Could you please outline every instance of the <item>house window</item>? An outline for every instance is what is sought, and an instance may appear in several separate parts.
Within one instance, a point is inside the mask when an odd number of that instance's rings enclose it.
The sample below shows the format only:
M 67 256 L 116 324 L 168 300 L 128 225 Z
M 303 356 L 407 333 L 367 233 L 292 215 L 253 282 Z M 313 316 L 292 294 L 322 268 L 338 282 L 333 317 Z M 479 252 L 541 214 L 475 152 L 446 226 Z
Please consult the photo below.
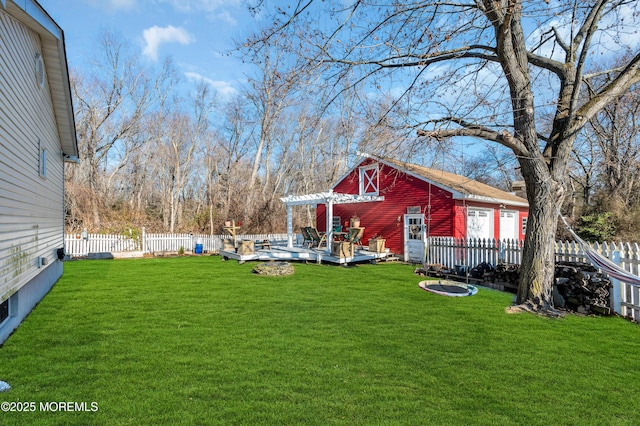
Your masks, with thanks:
M 379 195 L 378 168 L 378 164 L 360 168 L 360 195 Z
M 38 143 L 39 149 L 39 173 L 40 177 L 45 178 L 46 178 L 47 166 L 47 152 L 46 148 L 43 147 L 41 142 L 39 139 Z
M 45 82 L 45 74 L 44 63 L 42 57 L 38 52 L 35 55 L 34 63 L 36 79 L 37 84 L 40 89 L 44 88 Z

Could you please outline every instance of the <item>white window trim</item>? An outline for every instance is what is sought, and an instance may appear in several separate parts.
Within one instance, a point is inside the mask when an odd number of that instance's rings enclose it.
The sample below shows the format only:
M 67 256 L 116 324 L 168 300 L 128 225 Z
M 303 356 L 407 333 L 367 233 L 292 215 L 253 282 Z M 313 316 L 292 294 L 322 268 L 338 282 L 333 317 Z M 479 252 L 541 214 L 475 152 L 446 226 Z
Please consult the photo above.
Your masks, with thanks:
M 378 164 L 374 164 L 368 166 L 360 167 L 359 172 L 359 195 L 379 195 L 379 169 Z M 372 181 L 366 173 L 371 170 L 375 170 L 375 182 Z M 375 191 L 369 192 L 365 192 L 365 188 L 367 188 L 371 185 L 368 184 L 374 185 Z

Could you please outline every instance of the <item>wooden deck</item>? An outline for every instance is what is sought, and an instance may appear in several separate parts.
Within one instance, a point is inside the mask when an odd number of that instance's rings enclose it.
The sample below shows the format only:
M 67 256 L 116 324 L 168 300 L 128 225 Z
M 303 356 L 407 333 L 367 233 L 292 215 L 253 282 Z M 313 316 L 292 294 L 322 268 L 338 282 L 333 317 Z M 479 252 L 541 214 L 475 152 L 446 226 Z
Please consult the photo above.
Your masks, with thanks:
M 220 254 L 224 260 L 234 259 L 242 263 L 249 261 L 269 261 L 273 260 L 288 261 L 303 261 L 321 263 L 344 264 L 364 262 L 372 262 L 392 260 L 399 260 L 393 253 L 381 253 L 371 252 L 365 249 L 355 250 L 353 257 L 340 257 L 332 256 L 326 252 L 325 248 L 315 248 L 295 247 L 289 248 L 285 246 L 272 245 L 271 248 L 257 249 L 251 254 L 240 254 L 235 251 L 221 250 Z

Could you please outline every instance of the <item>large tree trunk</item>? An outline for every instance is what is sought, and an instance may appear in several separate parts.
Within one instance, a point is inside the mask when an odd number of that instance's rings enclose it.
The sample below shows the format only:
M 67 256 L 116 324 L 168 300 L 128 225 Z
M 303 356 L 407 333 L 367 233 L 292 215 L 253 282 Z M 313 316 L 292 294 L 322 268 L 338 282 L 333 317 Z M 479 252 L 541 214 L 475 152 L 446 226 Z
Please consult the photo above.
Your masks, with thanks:
M 562 204 L 563 192 L 560 185 L 553 180 L 547 171 L 545 178 L 527 179 L 527 195 L 529 203 L 529 214 L 525 239 L 519 284 L 516 303 L 520 304 L 527 303 L 528 307 L 536 311 L 547 312 L 554 312 L 552 294 L 555 266 L 555 239 L 558 220 L 558 207 Z M 543 171 L 539 166 L 537 171 Z
M 551 158 L 533 155 L 519 157 L 519 161 L 525 181 L 529 206 L 529 214 L 525 239 L 518 292 L 516 304 L 523 304 L 528 308 L 544 314 L 559 315 L 553 305 L 552 291 L 554 282 L 556 233 L 560 211 L 565 195 L 565 185 L 567 178 L 566 165 L 570 149 L 576 136 L 566 136 L 562 147 L 553 150 Z

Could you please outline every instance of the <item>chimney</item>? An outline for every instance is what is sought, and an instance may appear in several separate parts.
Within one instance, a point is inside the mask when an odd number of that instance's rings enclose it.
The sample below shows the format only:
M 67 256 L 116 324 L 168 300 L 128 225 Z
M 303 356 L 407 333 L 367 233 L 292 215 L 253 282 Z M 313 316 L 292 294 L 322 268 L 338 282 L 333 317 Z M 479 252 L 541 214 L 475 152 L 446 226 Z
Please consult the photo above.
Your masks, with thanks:
M 526 189 L 525 182 L 521 180 L 517 180 L 519 181 L 513 181 L 511 185 L 511 190 L 514 194 L 515 195 L 524 198 L 526 198 Z

